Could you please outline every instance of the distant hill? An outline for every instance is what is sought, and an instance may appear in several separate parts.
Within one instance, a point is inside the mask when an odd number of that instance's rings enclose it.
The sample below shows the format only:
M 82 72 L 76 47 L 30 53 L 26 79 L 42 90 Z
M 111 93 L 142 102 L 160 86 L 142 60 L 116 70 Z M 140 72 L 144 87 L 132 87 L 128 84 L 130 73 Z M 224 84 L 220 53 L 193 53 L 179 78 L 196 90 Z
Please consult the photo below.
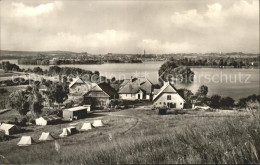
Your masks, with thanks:
M 49 56 L 54 55 L 52 56 L 59 55 L 64 55 L 79 54 L 79 53 L 68 51 L 14 51 L 4 50 L 0 50 L 0 56 L 6 56 L 4 57 L 11 56 L 36 56 L 41 54 L 44 55 L 51 55 Z

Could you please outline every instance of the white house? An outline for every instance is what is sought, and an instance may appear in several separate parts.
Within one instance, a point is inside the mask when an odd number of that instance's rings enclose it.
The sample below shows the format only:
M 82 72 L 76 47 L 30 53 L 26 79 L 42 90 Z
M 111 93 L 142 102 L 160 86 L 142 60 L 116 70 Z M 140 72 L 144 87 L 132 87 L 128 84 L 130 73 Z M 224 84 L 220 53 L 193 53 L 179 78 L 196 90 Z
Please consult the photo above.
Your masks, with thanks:
M 133 78 L 129 80 L 125 80 L 124 84 L 120 89 L 118 93 L 119 93 L 119 98 L 125 100 L 151 100 L 152 98 L 153 85 L 148 79 L 144 78 Z
M 179 94 L 174 86 L 168 82 L 164 82 L 164 84 L 160 89 L 154 96 L 153 101 L 153 105 L 156 107 L 161 107 L 166 106 L 170 108 L 172 108 L 183 109 L 185 101 Z

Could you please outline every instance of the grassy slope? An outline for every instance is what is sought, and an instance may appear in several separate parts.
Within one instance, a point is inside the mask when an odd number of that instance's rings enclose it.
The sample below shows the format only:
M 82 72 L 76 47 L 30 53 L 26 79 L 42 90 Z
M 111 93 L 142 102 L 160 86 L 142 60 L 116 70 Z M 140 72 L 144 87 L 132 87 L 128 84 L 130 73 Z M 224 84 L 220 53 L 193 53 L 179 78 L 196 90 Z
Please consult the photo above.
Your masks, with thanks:
M 237 112 L 228 114 L 213 112 L 209 113 L 201 112 L 191 112 L 185 115 L 170 115 L 160 116 L 149 110 L 133 110 L 135 109 L 109 113 L 104 113 L 77 122 L 92 121 L 97 118 L 102 118 L 105 124 L 105 127 L 95 129 L 88 132 L 80 133 L 56 141 L 61 145 L 61 149 L 58 153 L 54 147 L 54 142 L 39 143 L 39 144 L 27 147 L 20 147 L 16 146 L 19 138 L 0 143 L 0 154 L 5 156 L 11 163 L 18 164 L 34 164 L 38 163 L 57 164 L 114 164 L 118 163 L 122 164 L 145 163 L 155 164 L 162 163 L 254 163 L 258 162 L 260 141 L 258 139 L 260 130 L 259 127 L 249 115 L 242 114 Z M 37 141 L 42 131 L 51 131 L 57 137 L 63 127 L 70 125 L 68 124 L 41 127 L 31 126 L 27 128 L 34 131 L 16 135 L 19 137 L 22 135 L 31 135 Z M 82 124 L 77 125 L 78 129 Z

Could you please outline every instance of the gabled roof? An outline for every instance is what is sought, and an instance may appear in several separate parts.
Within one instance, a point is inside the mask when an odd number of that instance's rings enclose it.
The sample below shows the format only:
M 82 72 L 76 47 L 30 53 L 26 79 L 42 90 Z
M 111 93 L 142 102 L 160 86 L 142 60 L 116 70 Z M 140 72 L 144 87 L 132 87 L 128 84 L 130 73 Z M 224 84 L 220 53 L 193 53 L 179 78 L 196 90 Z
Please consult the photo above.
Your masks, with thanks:
M 120 87 L 124 87 L 126 84 L 130 82 L 130 79 L 125 79 L 120 85 Z
M 135 94 L 140 90 L 140 86 L 137 84 L 131 84 L 129 83 L 127 84 L 120 89 L 118 93 L 121 94 Z
M 112 97 L 116 94 L 116 90 L 113 88 L 108 84 L 104 82 L 105 83 L 102 83 L 98 84 L 99 87 L 111 97 Z
M 154 96 L 153 101 L 157 99 L 164 93 L 176 93 L 177 94 L 185 101 L 179 94 L 177 91 L 177 90 L 173 85 L 168 82 L 164 82 L 164 84 L 156 95 Z
M 148 94 L 151 94 L 152 92 L 153 85 L 148 79 L 144 78 L 134 78 L 131 80 L 127 80 L 125 81 L 125 85 L 119 90 L 119 94 L 133 94 L 137 93 L 140 89 L 143 91 L 144 91 Z
M 70 89 L 73 85 L 78 84 L 85 84 L 85 82 L 79 77 L 75 78 L 70 84 L 69 87 Z
M 110 97 L 101 87 L 98 87 L 100 86 L 96 84 L 96 85 L 92 87 L 92 89 L 85 94 L 84 93 L 85 96 L 94 97 L 99 97 L 101 96 L 91 96 L 89 95 L 93 92 L 101 92 L 105 95 L 101 97 Z
M 157 95 L 160 91 L 160 89 L 154 89 L 154 95 Z

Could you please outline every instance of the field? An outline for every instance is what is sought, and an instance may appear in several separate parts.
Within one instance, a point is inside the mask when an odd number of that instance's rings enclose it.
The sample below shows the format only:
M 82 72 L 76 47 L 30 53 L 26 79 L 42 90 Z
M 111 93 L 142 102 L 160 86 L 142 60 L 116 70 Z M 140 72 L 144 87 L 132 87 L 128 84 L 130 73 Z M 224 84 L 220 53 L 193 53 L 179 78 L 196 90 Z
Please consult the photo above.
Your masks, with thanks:
M 141 109 L 131 109 L 115 112 L 92 113 L 88 118 L 68 123 L 57 125 L 50 125 L 45 127 L 37 126 L 28 126 L 26 133 L 17 134 L 15 138 L 9 141 L 0 142 L 0 155 L 4 156 L 10 163 L 15 164 L 136 164 L 140 163 L 145 164 L 157 164 L 162 163 L 166 164 L 181 163 L 230 163 L 244 163 L 255 163 L 259 162 L 260 145 L 258 116 L 243 112 L 209 112 L 189 111 L 185 114 L 178 114 L 171 112 L 166 115 L 157 115 L 154 111 L 147 108 Z M 62 128 L 72 125 L 76 125 L 79 129 L 85 121 L 91 122 L 95 119 L 102 119 L 106 126 L 93 129 L 87 132 L 83 132 L 64 138 L 58 138 L 58 135 L 62 132 Z M 60 150 L 55 150 L 54 142 L 38 142 L 39 135 L 45 131 L 50 131 L 57 138 L 57 142 L 60 146 Z M 22 135 L 31 135 L 37 144 L 26 147 L 19 147 L 16 145 Z M 0 120 L 15 113 L 10 111 L 0 115 Z

